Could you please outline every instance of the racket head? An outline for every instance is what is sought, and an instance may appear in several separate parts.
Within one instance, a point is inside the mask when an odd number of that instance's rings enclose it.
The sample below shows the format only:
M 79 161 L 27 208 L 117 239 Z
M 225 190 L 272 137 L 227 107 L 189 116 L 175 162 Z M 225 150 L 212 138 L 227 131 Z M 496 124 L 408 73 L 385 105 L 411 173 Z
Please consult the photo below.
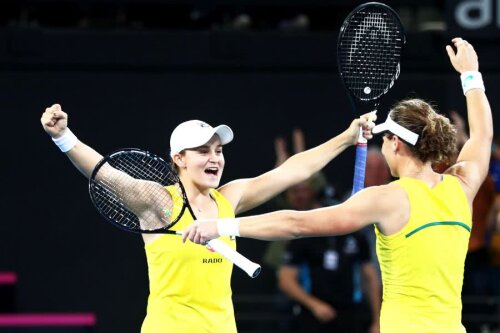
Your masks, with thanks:
M 187 206 L 187 199 L 184 188 L 176 172 L 169 163 L 159 156 L 144 150 L 133 148 L 125 148 L 113 152 L 103 157 L 95 167 L 89 179 L 89 192 L 92 203 L 100 214 L 108 221 L 114 225 L 129 232 L 140 233 L 177 233 L 169 229 L 180 220 Z
M 400 61 L 406 39 L 404 29 L 397 13 L 390 7 L 384 4 L 376 2 L 369 2 L 356 7 L 345 19 L 341 27 L 337 43 L 337 60 L 340 76 L 345 87 L 349 92 L 352 98 L 362 102 L 378 101 L 394 84 L 400 74 Z

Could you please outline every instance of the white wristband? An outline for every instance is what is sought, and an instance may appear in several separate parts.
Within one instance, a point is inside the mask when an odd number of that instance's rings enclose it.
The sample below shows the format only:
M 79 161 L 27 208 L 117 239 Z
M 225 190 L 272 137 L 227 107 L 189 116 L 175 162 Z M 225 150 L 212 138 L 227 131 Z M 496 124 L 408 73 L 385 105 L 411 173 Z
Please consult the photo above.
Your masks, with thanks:
M 233 219 L 221 219 L 217 220 L 217 229 L 220 236 L 240 236 L 239 231 L 239 220 L 240 219 L 237 218 Z
M 77 137 L 75 136 L 69 128 L 66 128 L 65 133 L 61 136 L 57 138 L 52 138 L 53 142 L 57 145 L 62 152 L 66 152 L 70 150 L 75 146 L 78 141 Z
M 466 71 L 461 74 L 460 77 L 464 94 L 465 95 L 469 90 L 474 89 L 480 89 L 483 91 L 485 91 L 484 83 L 482 77 L 481 73 L 478 71 Z

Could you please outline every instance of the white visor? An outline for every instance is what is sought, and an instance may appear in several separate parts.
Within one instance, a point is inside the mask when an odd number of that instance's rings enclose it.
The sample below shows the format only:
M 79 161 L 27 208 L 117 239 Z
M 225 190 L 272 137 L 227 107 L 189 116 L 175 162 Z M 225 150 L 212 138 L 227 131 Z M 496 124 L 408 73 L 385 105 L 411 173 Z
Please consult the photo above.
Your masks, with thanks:
M 197 120 L 189 120 L 178 125 L 171 134 L 170 141 L 170 155 L 171 157 L 180 152 L 186 149 L 199 147 L 205 144 L 216 134 L 219 136 L 222 146 L 232 141 L 234 136 L 231 128 L 226 125 L 220 125 L 216 127 L 213 127 L 203 121 Z
M 372 134 L 376 134 L 388 131 L 397 136 L 411 145 L 415 145 L 418 139 L 419 135 L 409 130 L 395 122 L 391 119 L 389 114 L 385 122 L 377 125 L 372 129 Z

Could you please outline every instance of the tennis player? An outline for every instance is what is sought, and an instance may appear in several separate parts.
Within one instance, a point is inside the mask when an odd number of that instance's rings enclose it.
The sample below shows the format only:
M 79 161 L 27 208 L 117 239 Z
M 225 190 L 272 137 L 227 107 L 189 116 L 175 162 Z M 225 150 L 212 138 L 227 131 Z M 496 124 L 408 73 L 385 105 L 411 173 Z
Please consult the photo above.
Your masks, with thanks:
M 181 123 L 172 132 L 170 140 L 170 155 L 186 191 L 190 204 L 199 218 L 229 218 L 262 204 L 287 188 L 305 180 L 325 166 L 328 162 L 356 141 L 359 126 L 364 126 L 366 138 L 371 138 L 372 125 L 367 116 L 354 120 L 344 132 L 321 145 L 293 156 L 278 167 L 257 177 L 236 180 L 218 188 L 225 164 L 222 146 L 232 141 L 234 132 L 226 125 L 213 127 L 203 121 L 192 120 Z M 142 333 L 174 332 L 187 332 L 236 333 L 236 326 L 233 307 L 231 285 L 232 263 L 209 249 L 193 244 L 182 244 L 182 237 L 160 234 L 143 234 L 149 274 L 149 297 L 146 317 L 142 326 Z M 57 145 L 84 176 L 89 178 L 95 166 L 103 156 L 79 140 L 68 128 L 68 116 L 57 103 L 45 110 L 41 118 L 43 127 Z M 181 231 L 194 221 L 190 214 L 185 214 L 172 229 Z M 227 240 L 232 247 L 236 247 L 235 239 Z
M 461 81 L 467 104 L 470 137 L 459 152 L 458 161 L 442 174 L 433 171 L 432 164 L 453 155 L 456 145 L 456 132 L 448 119 L 440 115 L 427 103 L 419 99 L 404 100 L 396 104 L 391 110 L 386 121 L 373 128 L 373 133 L 384 133 L 382 151 L 394 177 L 400 178 L 386 185 L 370 187 L 361 191 L 342 204 L 308 211 L 279 211 L 261 215 L 229 220 L 199 221 L 184 231 L 183 238 L 199 243 L 221 235 L 239 236 L 268 240 L 321 236 L 349 233 L 374 223 L 377 240 L 377 253 L 381 268 L 383 284 L 383 298 L 380 323 L 381 333 L 413 333 L 430 332 L 463 333 L 465 329 L 461 322 L 461 293 L 465 260 L 471 228 L 471 209 L 473 200 L 488 171 L 493 131 L 491 110 L 485 93 L 476 53 L 472 45 L 460 38 L 454 38 L 446 49 L 452 65 L 461 75 Z

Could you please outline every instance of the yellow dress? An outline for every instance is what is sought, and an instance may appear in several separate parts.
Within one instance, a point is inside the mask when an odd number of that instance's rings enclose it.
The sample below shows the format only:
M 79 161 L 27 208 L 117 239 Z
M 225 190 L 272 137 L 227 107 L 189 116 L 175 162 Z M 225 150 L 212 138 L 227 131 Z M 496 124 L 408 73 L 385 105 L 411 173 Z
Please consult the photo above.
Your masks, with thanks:
M 231 279 L 233 264 L 223 257 L 206 246 L 197 245 L 190 242 L 182 243 L 180 236 L 170 235 L 164 235 L 145 246 L 149 273 L 149 294 L 147 310 L 147 314 L 142 326 L 141 333 L 204 333 L 237 333 L 232 300 Z M 218 206 L 219 218 L 229 218 L 234 217 L 234 211 L 229 202 L 216 190 L 211 190 L 211 194 Z M 178 223 L 171 229 L 181 231 L 194 221 L 192 217 L 187 210 Z M 236 249 L 236 241 L 225 236 L 219 239 Z
M 465 329 L 461 323 L 461 292 L 463 280 L 464 264 L 472 223 L 471 212 L 464 192 L 457 178 L 445 174 L 443 180 L 433 188 L 429 188 L 424 182 L 409 178 L 403 178 L 394 182 L 405 190 L 409 199 L 411 212 L 409 221 L 403 229 L 393 235 L 385 236 L 375 227 L 377 239 L 377 253 L 381 268 L 383 284 L 383 299 L 381 313 L 381 333 L 465 333 Z

